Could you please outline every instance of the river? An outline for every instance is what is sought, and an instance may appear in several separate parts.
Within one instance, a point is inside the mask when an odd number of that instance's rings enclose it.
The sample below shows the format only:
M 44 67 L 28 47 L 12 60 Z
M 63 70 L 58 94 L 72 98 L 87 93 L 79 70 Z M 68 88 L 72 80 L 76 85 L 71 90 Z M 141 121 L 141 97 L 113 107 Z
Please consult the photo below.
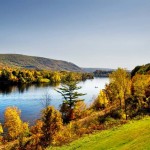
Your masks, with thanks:
M 62 96 L 57 92 L 54 90 L 60 87 L 62 85 L 57 86 L 53 86 L 42 84 L 38 85 L 32 85 L 28 86 L 26 85 L 18 87 L 19 86 L 4 86 L 0 85 L 0 122 L 4 122 L 4 112 L 7 106 L 14 106 L 18 107 L 21 111 L 21 117 L 23 121 L 27 121 L 31 124 L 37 119 L 40 117 L 40 113 L 43 108 L 42 102 L 41 102 L 45 95 L 49 94 L 51 98 L 51 100 L 50 104 L 54 106 L 58 109 L 63 100 Z M 86 104 L 89 105 L 91 104 L 93 100 L 98 94 L 100 90 L 104 88 L 106 83 L 110 83 L 108 78 L 95 78 L 93 79 L 79 82 L 79 84 L 78 85 L 82 87 L 79 91 L 80 92 L 85 93 L 87 94 L 83 96 L 80 98 L 84 99 Z

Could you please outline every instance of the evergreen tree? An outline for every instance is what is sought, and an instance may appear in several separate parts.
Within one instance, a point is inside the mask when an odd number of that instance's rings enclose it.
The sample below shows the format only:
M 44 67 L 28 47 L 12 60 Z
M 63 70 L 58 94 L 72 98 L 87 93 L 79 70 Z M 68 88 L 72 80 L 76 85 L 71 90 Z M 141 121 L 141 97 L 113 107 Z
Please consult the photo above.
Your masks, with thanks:
M 67 120 L 65 121 L 72 121 L 70 120 L 74 119 L 73 113 L 74 107 L 76 102 L 80 101 L 84 101 L 83 100 L 79 100 L 79 97 L 84 95 L 86 94 L 80 93 L 76 90 L 82 89 L 81 88 L 81 86 L 77 86 L 77 82 L 73 81 L 75 82 L 71 81 L 73 82 L 66 82 L 64 86 L 63 84 L 62 87 L 57 90 L 56 91 L 62 95 L 64 99 L 63 103 L 61 107 L 61 111 L 63 115 L 63 118 Z

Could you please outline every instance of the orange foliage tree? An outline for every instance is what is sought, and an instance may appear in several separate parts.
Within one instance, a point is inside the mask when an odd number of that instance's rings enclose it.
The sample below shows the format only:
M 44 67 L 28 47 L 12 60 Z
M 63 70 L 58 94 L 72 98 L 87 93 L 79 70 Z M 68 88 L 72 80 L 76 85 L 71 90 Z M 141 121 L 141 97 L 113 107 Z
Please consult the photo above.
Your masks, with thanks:
M 62 120 L 61 113 L 58 111 L 52 106 L 50 106 L 46 107 L 44 110 L 43 108 L 42 114 L 42 118 L 41 118 L 43 123 L 42 128 L 43 135 L 42 140 L 43 143 L 45 147 L 46 147 L 52 143 L 53 142 L 53 138 L 61 128 L 63 124 L 62 125 Z

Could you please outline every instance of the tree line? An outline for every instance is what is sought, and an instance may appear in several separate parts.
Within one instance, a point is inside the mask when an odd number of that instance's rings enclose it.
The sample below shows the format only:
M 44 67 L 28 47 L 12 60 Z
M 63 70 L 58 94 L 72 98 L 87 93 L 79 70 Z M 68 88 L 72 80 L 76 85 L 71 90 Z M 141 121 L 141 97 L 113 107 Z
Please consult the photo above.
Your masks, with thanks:
M 62 82 L 71 81 L 79 81 L 88 79 L 92 79 L 93 78 L 93 74 L 87 73 L 74 72 L 62 71 L 57 71 L 39 70 L 23 69 L 5 68 L 4 69 L 0 69 L 0 82 L 14 84 L 21 83 L 19 84 L 30 83 L 49 83 L 53 84 Z
M 150 111 L 150 74 L 149 72 L 145 73 L 138 73 L 138 72 L 133 76 L 124 69 L 119 68 L 111 74 L 110 73 L 109 80 L 110 78 L 110 83 L 105 86 L 105 89 L 102 90 L 97 98 L 94 103 L 94 106 L 92 106 L 98 110 L 101 110 L 106 108 L 110 106 L 110 105 L 117 104 L 118 108 L 118 115 L 122 115 L 126 119 L 130 118 L 131 119 L 136 116 L 142 114 L 148 114 Z
M 94 76 L 97 77 L 109 77 L 109 73 L 110 74 L 114 71 L 112 70 L 97 70 L 93 72 Z

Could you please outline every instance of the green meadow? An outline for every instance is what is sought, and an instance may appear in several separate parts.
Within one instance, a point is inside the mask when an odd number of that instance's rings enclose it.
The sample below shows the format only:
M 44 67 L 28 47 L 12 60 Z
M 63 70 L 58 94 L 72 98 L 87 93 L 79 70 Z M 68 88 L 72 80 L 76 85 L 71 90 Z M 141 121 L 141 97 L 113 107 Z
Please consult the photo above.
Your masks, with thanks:
M 150 150 L 150 117 L 146 117 L 145 119 L 139 120 L 131 121 L 128 123 L 119 127 L 114 128 L 96 133 L 91 135 L 87 135 L 67 145 L 60 147 L 51 147 L 46 150 Z

